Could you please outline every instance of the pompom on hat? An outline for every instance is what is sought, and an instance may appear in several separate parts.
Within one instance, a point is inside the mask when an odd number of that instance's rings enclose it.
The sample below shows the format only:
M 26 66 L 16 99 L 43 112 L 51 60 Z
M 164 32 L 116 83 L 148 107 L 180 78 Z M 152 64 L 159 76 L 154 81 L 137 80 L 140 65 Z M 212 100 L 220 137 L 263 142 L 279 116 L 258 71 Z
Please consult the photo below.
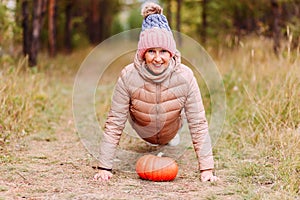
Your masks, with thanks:
M 138 45 L 138 55 L 142 60 L 147 49 L 152 48 L 159 47 L 165 49 L 170 52 L 172 58 L 175 54 L 176 50 L 176 44 L 171 30 L 169 26 L 167 18 L 162 14 L 163 10 L 160 6 L 152 2 L 147 2 L 142 9 L 141 13 L 144 18 L 142 25 L 142 29 L 139 40 Z

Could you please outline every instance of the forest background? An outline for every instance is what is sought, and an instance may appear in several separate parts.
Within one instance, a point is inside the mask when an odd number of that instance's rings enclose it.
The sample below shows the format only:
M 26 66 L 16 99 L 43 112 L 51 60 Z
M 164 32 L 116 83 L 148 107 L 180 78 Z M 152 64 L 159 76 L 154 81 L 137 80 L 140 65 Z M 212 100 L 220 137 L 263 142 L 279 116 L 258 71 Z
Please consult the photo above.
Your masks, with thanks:
M 220 194 L 210 194 L 206 199 L 216 199 L 236 195 L 235 198 L 248 199 L 292 199 L 299 198 L 300 188 L 300 105 L 300 63 L 299 59 L 300 37 L 300 0 L 239 0 L 162 0 L 158 2 L 162 5 L 172 29 L 185 34 L 201 44 L 214 59 L 222 75 L 226 92 L 226 118 L 222 136 L 214 149 L 218 170 L 231 187 Z M 57 142 L 59 137 L 57 131 L 67 126 L 72 126 L 71 101 L 72 89 L 75 75 L 84 59 L 93 48 L 108 38 L 123 31 L 141 27 L 142 18 L 140 14 L 141 4 L 145 1 L 131 0 L 12 0 L 1 0 L 0 9 L 0 135 L 1 154 L 0 158 L 1 170 L 3 174 L 11 169 L 6 166 L 23 162 L 19 153 L 28 150 L 27 139 L 44 142 Z M 17 195 L 9 183 L 15 183 L 17 178 L 12 175 L 1 176 L 0 193 L 13 197 Z M 10 173 L 15 173 L 17 177 L 26 180 L 25 172 L 20 173 L 17 167 Z M 209 102 L 209 95 L 204 86 L 202 94 L 205 102 Z M 46 190 L 26 193 L 30 196 L 50 192 Z M 115 76 L 119 69 L 110 75 Z M 209 110 L 209 103 L 204 103 Z M 75 133 L 74 129 L 67 131 Z

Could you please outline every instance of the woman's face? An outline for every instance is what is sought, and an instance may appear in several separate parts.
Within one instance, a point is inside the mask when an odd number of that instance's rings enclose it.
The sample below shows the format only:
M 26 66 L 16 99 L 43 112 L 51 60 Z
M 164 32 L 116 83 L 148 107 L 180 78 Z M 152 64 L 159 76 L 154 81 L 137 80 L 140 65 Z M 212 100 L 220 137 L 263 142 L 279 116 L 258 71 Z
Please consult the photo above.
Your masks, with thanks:
M 149 69 L 153 74 L 158 75 L 165 71 L 165 69 L 169 66 L 169 62 L 171 58 L 171 54 L 166 50 L 162 48 L 151 48 L 147 50 L 145 54 L 145 61 Z

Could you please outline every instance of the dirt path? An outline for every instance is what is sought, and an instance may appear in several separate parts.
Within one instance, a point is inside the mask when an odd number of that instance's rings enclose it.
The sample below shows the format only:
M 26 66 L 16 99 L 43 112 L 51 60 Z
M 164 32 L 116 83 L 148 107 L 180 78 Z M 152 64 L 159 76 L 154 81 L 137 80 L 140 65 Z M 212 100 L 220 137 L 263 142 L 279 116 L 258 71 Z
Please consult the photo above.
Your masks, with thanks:
M 74 130 L 72 120 L 67 120 L 64 130 L 59 131 L 54 135 L 49 136 L 35 135 L 26 138 L 14 145 L 9 151 L 12 156 L 11 161 L 2 165 L 0 171 L 1 175 L 0 182 L 0 199 L 171 199 L 236 199 L 228 188 L 230 184 L 223 181 L 217 184 L 203 183 L 199 181 L 197 170 L 197 165 L 193 150 L 187 150 L 178 162 L 179 164 L 179 173 L 176 179 L 172 182 L 153 182 L 141 180 L 134 172 L 116 170 L 113 179 L 105 183 L 101 183 L 90 180 L 95 171 L 92 167 L 97 161 L 89 155 Z M 219 173 L 222 178 L 222 172 Z

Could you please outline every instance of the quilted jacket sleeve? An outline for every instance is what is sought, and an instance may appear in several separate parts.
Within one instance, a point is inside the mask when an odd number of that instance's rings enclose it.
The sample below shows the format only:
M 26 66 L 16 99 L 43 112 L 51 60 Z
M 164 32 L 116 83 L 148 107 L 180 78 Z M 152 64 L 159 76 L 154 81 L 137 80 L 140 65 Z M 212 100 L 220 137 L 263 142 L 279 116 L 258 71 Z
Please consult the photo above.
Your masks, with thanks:
M 113 94 L 111 106 L 105 125 L 104 133 L 101 140 L 100 151 L 100 156 L 99 161 L 100 167 L 109 168 L 110 170 L 113 166 L 113 161 L 115 154 L 116 149 L 118 144 L 128 116 L 129 104 L 130 98 L 122 77 L 121 75 L 118 80 Z
M 195 151 L 197 155 L 200 170 L 210 169 L 214 169 L 214 164 L 212 152 L 211 142 L 208 130 L 208 125 L 205 114 L 205 110 L 203 104 L 199 88 L 196 80 L 193 74 L 189 81 L 189 87 L 188 94 L 185 106 L 185 110 L 189 128 L 191 135 Z

